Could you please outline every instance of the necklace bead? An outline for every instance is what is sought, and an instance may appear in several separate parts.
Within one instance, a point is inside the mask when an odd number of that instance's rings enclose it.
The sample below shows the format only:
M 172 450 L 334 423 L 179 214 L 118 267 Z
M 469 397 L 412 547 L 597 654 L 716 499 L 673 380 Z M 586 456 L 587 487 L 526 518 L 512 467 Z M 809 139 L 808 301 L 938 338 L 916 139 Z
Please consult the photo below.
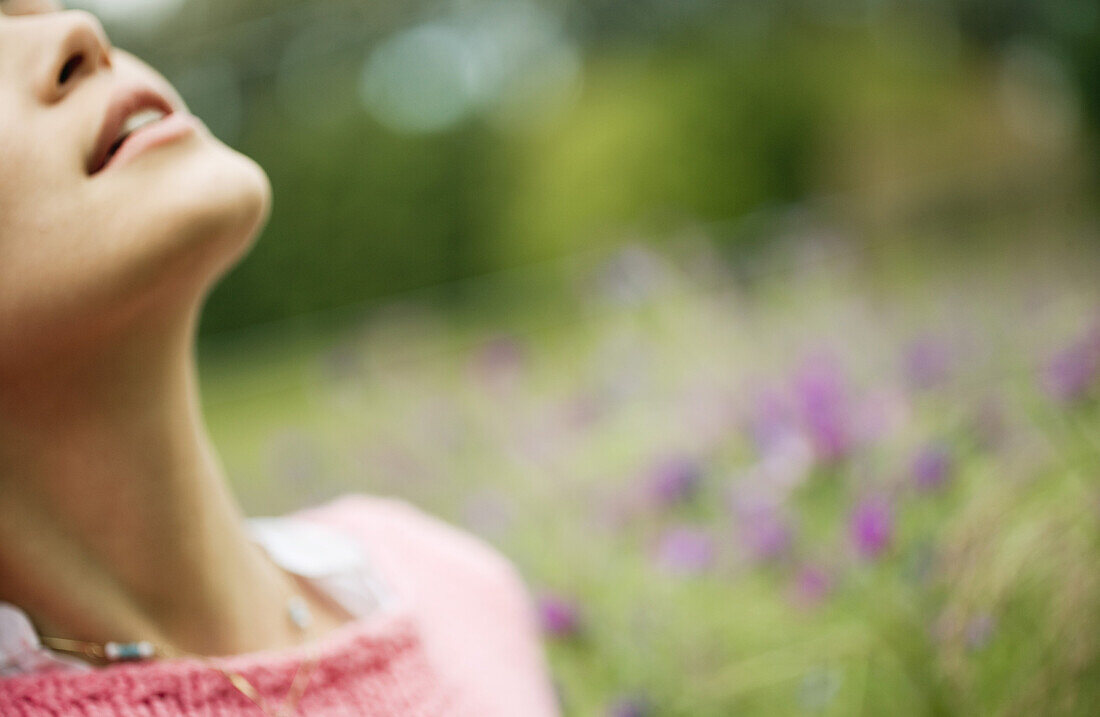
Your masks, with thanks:
M 289 598 L 286 605 L 289 618 L 294 625 L 300 630 L 307 630 L 312 623 L 312 614 L 305 600 L 300 595 Z
M 134 661 L 152 658 L 156 651 L 152 643 L 145 641 L 123 643 L 111 642 L 106 643 L 103 648 L 104 656 L 110 662 L 124 661 Z

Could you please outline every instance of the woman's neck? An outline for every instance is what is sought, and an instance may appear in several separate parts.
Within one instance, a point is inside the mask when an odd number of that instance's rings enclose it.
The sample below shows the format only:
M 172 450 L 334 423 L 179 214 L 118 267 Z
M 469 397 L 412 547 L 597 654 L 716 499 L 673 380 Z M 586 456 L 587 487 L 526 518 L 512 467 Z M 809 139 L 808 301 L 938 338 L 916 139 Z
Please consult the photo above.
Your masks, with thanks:
M 271 563 L 248 538 L 239 507 L 226 486 L 224 472 L 202 420 L 193 350 L 194 316 L 187 320 L 138 332 L 140 336 L 101 349 L 0 373 L 0 599 L 23 607 L 42 634 L 94 641 L 150 639 L 180 650 L 204 654 L 226 654 L 289 645 L 299 639 L 284 613 L 285 599 L 296 590 L 291 579 Z

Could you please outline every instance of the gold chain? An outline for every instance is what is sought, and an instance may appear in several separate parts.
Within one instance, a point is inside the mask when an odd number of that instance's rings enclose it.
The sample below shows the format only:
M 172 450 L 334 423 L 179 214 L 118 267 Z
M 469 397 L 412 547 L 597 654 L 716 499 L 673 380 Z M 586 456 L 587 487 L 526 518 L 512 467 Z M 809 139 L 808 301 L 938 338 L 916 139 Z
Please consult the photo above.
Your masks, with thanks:
M 223 674 L 234 687 L 253 702 L 267 717 L 280 717 L 296 714 L 298 703 L 305 692 L 319 660 L 315 651 L 311 650 L 309 657 L 301 662 L 296 670 L 291 684 L 274 713 L 268 708 L 266 699 L 259 692 L 244 676 L 238 673 L 229 671 L 216 665 L 212 666 Z
M 266 699 L 243 675 L 220 667 L 214 662 L 200 655 L 143 641 L 124 643 L 109 642 L 103 644 L 64 638 L 40 636 L 41 643 L 55 650 L 83 655 L 88 658 L 109 663 L 150 659 L 154 657 L 185 657 L 194 659 L 213 668 L 222 674 L 232 686 L 254 703 L 268 717 L 282 717 L 295 713 L 319 660 L 319 654 L 315 648 L 310 648 L 306 658 L 299 663 L 287 692 L 274 713 L 268 708 Z M 305 632 L 314 620 L 307 604 L 301 595 L 293 595 L 286 602 L 288 620 L 301 632 Z
M 311 647 L 307 657 L 299 663 L 290 686 L 274 712 L 268 707 L 266 698 L 241 674 L 221 667 L 202 656 L 174 649 L 168 650 L 147 642 L 129 644 L 146 646 L 151 653 L 141 657 L 184 657 L 196 659 L 221 673 L 231 685 L 250 700 L 268 717 L 284 717 L 296 713 L 298 704 L 307 689 L 314 672 L 319 663 L 319 655 L 316 648 Z M 55 650 L 83 655 L 92 659 L 117 661 L 111 657 L 111 643 L 104 644 L 61 638 L 42 636 L 41 642 Z

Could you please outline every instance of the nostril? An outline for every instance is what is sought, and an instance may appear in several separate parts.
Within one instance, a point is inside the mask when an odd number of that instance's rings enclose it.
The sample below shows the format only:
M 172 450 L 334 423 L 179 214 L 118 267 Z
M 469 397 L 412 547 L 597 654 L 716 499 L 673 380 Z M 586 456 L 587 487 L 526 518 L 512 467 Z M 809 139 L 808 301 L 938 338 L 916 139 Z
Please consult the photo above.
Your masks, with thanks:
M 84 61 L 84 55 L 81 53 L 76 53 L 69 58 L 64 64 L 61 69 L 58 78 L 58 83 L 63 84 L 68 81 Z

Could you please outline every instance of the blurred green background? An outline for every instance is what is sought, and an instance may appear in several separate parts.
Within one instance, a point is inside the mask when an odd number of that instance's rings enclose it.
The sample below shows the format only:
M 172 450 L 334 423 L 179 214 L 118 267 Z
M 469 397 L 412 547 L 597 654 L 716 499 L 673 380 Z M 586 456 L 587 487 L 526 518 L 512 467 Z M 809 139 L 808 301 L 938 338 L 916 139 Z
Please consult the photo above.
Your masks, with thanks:
M 274 212 L 264 239 L 210 298 L 202 327 L 204 335 L 441 284 L 447 305 L 464 300 L 456 281 L 635 238 L 654 243 L 700 223 L 735 253 L 766 241 L 767 232 L 743 232 L 732 221 L 818 196 L 844 193 L 852 202 L 846 221 L 897 222 L 939 211 L 971 213 L 1065 199 L 1095 172 L 1094 138 L 1100 118 L 1100 10 L 1090 0 L 925 0 L 919 3 L 884 0 L 717 1 L 713 0 L 362 2 L 354 0 L 305 0 L 293 3 L 232 0 L 77 0 L 101 14 L 114 40 L 161 69 L 218 136 L 258 160 L 274 182 Z
M 562 705 L 567 715 L 1100 715 L 1100 295 L 1096 201 L 1100 164 L 1100 6 L 1093 0 L 490 1 L 79 0 L 102 17 L 113 40 L 161 69 L 220 138 L 258 160 L 272 179 L 275 209 L 260 241 L 207 299 L 199 350 L 206 414 L 228 472 L 250 513 L 277 513 L 355 490 L 400 497 L 480 535 L 516 562 L 532 590 Z

